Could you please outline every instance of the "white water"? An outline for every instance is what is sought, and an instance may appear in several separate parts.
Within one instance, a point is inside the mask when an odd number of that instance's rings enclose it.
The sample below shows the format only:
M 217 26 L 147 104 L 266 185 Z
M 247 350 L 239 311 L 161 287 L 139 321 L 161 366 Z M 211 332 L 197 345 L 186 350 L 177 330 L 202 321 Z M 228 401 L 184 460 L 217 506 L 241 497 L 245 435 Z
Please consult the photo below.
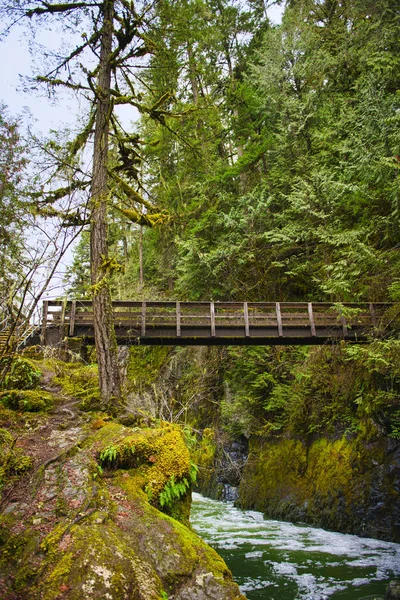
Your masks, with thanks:
M 325 600 L 329 598 L 340 600 L 351 600 L 383 596 L 388 580 L 400 576 L 400 545 L 356 536 L 331 532 L 312 527 L 265 519 L 262 513 L 254 511 L 242 511 L 234 507 L 232 503 L 224 503 L 205 498 L 194 492 L 191 516 L 192 528 L 223 557 L 233 574 L 243 593 L 250 600 L 262 599 L 269 600 Z

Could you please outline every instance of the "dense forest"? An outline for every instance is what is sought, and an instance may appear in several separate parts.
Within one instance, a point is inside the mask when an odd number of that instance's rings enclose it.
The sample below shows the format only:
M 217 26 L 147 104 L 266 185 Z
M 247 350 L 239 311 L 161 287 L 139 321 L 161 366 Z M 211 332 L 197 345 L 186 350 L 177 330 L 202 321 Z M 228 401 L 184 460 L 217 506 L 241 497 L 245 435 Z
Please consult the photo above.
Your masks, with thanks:
M 72 41 L 70 51 L 46 53 L 29 85 L 56 97 L 60 88 L 85 99 L 87 109 L 73 130 L 53 132 L 45 138 L 24 135 L 17 119 L 4 105 L 0 109 L 0 329 L 0 402 L 0 434 L 12 419 L 10 411 L 48 411 L 58 400 L 47 396 L 56 393 L 46 379 L 51 376 L 66 396 L 80 399 L 79 410 L 94 417 L 89 447 L 97 454 L 96 476 L 104 469 L 141 469 L 145 461 L 157 470 L 158 432 L 139 440 L 137 430 L 160 432 L 178 448 L 181 458 L 159 482 L 137 479 L 152 506 L 186 523 L 187 507 L 176 509 L 196 479 L 199 491 L 223 499 L 229 487 L 240 507 L 257 509 L 272 517 L 306 522 L 332 529 L 400 542 L 400 445 L 400 343 L 399 339 L 400 265 L 400 2 L 393 0 L 291 0 L 277 2 L 283 9 L 282 24 L 272 25 L 265 0 L 163 0 L 148 6 L 124 0 L 68 3 L 0 1 L 0 16 L 26 18 L 33 33 L 59 25 Z M 389 327 L 363 345 L 341 343 L 319 347 L 117 348 L 110 315 L 111 300 L 152 300 L 392 302 Z M 50 289 L 70 248 L 74 254 L 62 276 L 64 293 L 73 299 L 92 299 L 97 320 L 96 348 L 87 348 L 83 363 L 61 366 L 39 348 L 23 360 L 16 350 L 30 332 L 36 309 Z M 19 478 L 26 468 L 12 471 L 13 439 L 2 433 L 0 444 L 8 452 L 0 465 L 0 487 Z M 117 110 L 126 104 L 136 109 L 137 120 L 127 126 Z M 53 572 L 48 587 L 64 585 L 63 573 Z M 45 396 L 37 397 L 40 370 L 46 378 Z M 118 485 L 128 493 L 122 474 Z M 239 598 L 231 588 L 225 598 Z

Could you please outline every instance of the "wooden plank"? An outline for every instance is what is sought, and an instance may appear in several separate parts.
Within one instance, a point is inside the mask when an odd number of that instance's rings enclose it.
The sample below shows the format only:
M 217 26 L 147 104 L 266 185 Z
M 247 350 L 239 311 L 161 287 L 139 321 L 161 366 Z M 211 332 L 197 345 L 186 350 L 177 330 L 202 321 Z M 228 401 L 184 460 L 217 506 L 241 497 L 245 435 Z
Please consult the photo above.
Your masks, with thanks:
M 66 313 L 67 303 L 67 299 L 65 298 L 62 303 L 61 315 L 60 322 L 59 331 L 60 329 L 60 340 L 61 342 L 64 338 L 64 329 Z
M 373 303 L 369 303 L 369 309 L 373 326 L 375 328 L 377 328 L 377 321 L 375 308 Z
M 311 335 L 312 337 L 316 337 L 316 330 L 313 312 L 313 307 L 311 302 L 309 302 L 308 305 L 308 312 L 310 327 L 311 331 Z
M 181 320 L 180 307 L 180 303 L 178 300 L 176 303 L 176 333 L 177 337 L 181 337 Z
M 249 317 L 248 308 L 248 303 L 246 302 L 244 302 L 243 307 L 244 314 L 245 332 L 245 337 L 249 337 L 250 335 Z
M 141 321 L 141 336 L 143 336 L 143 338 L 146 334 L 146 302 L 142 302 Z
M 214 302 L 210 302 L 210 310 L 211 330 L 211 337 L 215 337 L 216 333 L 215 326 L 215 306 Z
M 276 316 L 278 328 L 278 333 L 279 337 L 283 337 L 283 327 L 282 320 L 281 307 L 279 302 L 276 302 L 275 307 L 276 305 Z
M 41 331 L 40 342 L 42 346 L 46 345 L 46 331 L 47 325 L 48 311 L 49 301 L 45 300 L 43 303 L 42 324 Z
M 71 305 L 70 322 L 69 330 L 69 334 L 72 338 L 74 335 L 75 320 L 76 310 L 76 300 L 73 300 Z

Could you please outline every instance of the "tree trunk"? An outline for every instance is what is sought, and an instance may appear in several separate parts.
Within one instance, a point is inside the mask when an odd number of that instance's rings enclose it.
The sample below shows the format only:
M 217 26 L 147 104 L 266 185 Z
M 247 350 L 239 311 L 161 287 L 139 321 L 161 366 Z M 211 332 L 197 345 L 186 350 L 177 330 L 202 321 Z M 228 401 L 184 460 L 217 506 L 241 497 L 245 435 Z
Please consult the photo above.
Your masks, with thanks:
M 198 104 L 199 98 L 199 92 L 197 80 L 196 75 L 196 71 L 195 64 L 192 47 L 189 41 L 187 43 L 188 66 L 189 70 L 189 77 L 191 85 L 192 90 L 193 102 L 194 104 Z
M 140 286 L 143 286 L 144 282 L 143 271 L 143 225 L 140 225 L 139 232 L 139 282 Z
M 117 347 L 112 318 L 112 304 L 109 283 L 110 274 L 105 265 L 108 257 L 108 227 L 107 218 L 108 176 L 107 170 L 110 102 L 111 68 L 110 60 L 112 49 L 114 9 L 114 0 L 103 0 L 103 21 L 96 105 L 97 109 L 95 128 L 93 158 L 93 170 L 91 194 L 91 236 L 90 240 L 91 254 L 91 281 L 93 288 L 93 312 L 96 352 L 98 364 L 101 399 L 103 405 L 107 406 L 114 397 L 118 402 L 121 397 L 121 388 L 117 354 Z

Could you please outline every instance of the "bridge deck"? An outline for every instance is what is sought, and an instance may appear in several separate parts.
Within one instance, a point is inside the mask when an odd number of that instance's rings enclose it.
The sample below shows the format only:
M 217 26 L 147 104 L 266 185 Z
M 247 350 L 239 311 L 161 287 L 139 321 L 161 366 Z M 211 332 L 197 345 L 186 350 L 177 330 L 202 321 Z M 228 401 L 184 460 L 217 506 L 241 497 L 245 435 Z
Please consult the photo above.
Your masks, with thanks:
M 388 303 L 355 303 L 259 302 L 157 302 L 113 301 L 113 317 L 118 345 L 245 345 L 322 344 L 329 340 L 342 339 L 352 341 L 362 341 L 370 334 L 382 328 L 385 315 L 392 305 Z M 65 300 L 61 301 L 45 301 L 43 307 L 43 318 L 41 328 L 41 343 L 55 345 L 67 337 L 79 337 L 92 344 L 94 336 L 92 301 Z

